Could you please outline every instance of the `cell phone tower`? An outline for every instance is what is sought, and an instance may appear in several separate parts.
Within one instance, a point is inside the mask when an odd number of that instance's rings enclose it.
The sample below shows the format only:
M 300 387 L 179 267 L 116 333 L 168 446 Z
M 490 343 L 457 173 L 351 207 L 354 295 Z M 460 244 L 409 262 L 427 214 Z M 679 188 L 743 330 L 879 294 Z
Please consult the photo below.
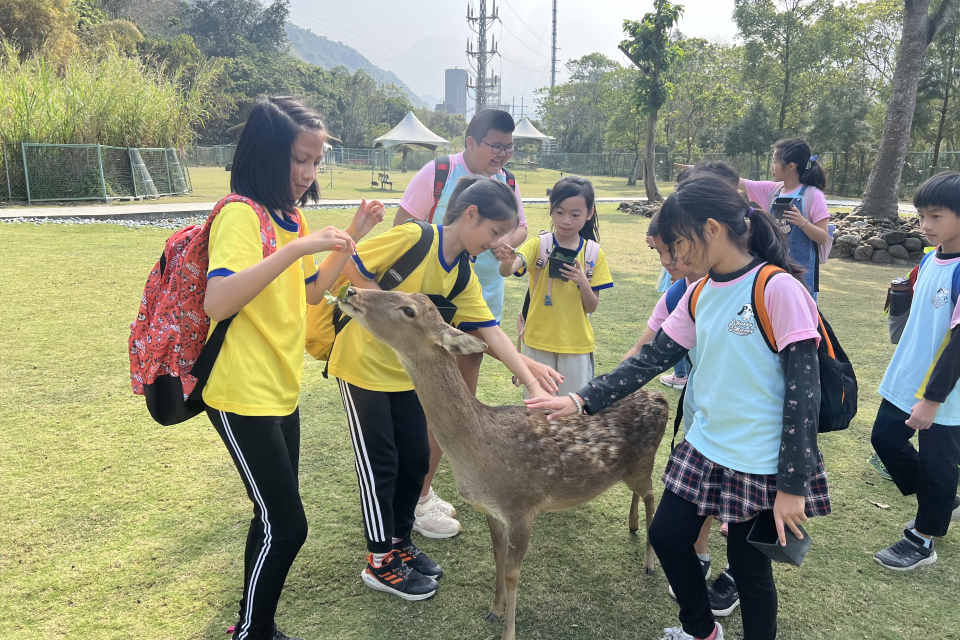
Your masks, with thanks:
M 552 25 L 552 45 L 551 68 L 551 88 L 555 86 L 556 80 L 557 50 L 557 0 L 553 0 Z
M 495 0 L 491 3 L 492 7 L 491 13 L 487 14 L 487 0 L 478 0 L 478 11 L 474 12 L 473 3 L 468 4 L 467 17 L 468 24 L 477 37 L 476 49 L 472 40 L 468 40 L 466 53 L 471 60 L 470 65 L 474 73 L 474 83 L 467 86 L 475 91 L 475 111 L 478 112 L 489 107 L 499 107 L 500 85 L 500 78 L 491 72 L 489 63 L 498 52 L 495 39 L 491 34 L 489 47 L 487 41 L 487 33 L 489 29 L 499 18 Z

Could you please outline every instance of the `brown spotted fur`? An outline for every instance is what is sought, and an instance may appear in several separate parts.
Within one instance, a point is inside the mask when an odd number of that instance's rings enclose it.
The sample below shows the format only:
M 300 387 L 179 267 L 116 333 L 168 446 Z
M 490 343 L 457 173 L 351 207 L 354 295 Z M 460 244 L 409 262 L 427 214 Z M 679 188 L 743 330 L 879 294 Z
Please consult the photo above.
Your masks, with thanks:
M 492 407 L 482 404 L 470 393 L 459 372 L 453 355 L 485 351 L 486 344 L 445 324 L 428 298 L 421 294 L 351 289 L 349 299 L 340 306 L 375 337 L 393 348 L 413 382 L 432 431 L 447 456 L 455 477 L 458 491 L 467 503 L 486 515 L 490 527 L 497 570 L 496 598 L 487 619 L 491 622 L 505 616 L 503 639 L 514 640 L 516 597 L 520 568 L 530 537 L 533 520 L 539 512 L 564 510 L 589 501 L 621 480 L 634 492 L 628 521 L 631 532 L 639 528 L 638 499 L 643 496 L 647 530 L 655 512 L 651 477 L 655 455 L 665 429 L 669 405 L 660 393 L 641 390 L 594 416 L 571 416 L 550 423 L 545 414 L 514 405 Z M 648 541 L 644 565 L 647 574 L 653 572 L 655 556 Z M 403 307 L 414 309 L 415 318 L 406 317 Z

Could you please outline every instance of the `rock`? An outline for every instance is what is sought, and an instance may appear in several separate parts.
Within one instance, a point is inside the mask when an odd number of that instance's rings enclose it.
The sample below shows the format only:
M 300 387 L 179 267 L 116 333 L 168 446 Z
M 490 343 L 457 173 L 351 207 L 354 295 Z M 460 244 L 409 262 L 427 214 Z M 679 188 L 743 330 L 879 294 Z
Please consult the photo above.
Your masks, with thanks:
M 855 247 L 849 244 L 845 244 L 835 243 L 830 252 L 829 258 L 834 259 L 848 259 L 852 258 Z
M 891 231 L 883 235 L 884 240 L 891 245 L 899 244 L 903 243 L 906 239 L 906 233 L 899 231 Z
M 861 261 L 866 261 L 870 259 L 874 252 L 874 247 L 867 245 L 859 246 L 854 250 L 853 255 L 854 260 Z
M 883 239 L 874 237 L 866 240 L 866 243 L 872 247 L 877 250 L 884 250 L 889 247 L 888 243 Z
M 923 243 L 923 247 L 929 247 L 934 246 L 925 236 L 921 238 L 921 239 Z
M 837 238 L 836 243 L 849 245 L 855 247 L 859 245 L 861 241 L 861 236 L 854 233 L 849 233 L 841 236 Z
M 912 262 L 918 262 L 922 259 L 925 254 L 921 249 L 917 251 L 911 251 L 909 255 Z
M 924 247 L 922 242 L 919 238 L 909 237 L 904 241 L 903 245 L 907 250 L 912 252 L 921 250 Z
M 874 263 L 881 264 L 890 264 L 892 261 L 892 256 L 888 251 L 884 250 L 878 250 L 872 253 L 871 259 Z
M 893 258 L 904 260 L 909 260 L 909 253 L 905 246 L 900 244 L 896 244 L 889 247 L 888 251 Z

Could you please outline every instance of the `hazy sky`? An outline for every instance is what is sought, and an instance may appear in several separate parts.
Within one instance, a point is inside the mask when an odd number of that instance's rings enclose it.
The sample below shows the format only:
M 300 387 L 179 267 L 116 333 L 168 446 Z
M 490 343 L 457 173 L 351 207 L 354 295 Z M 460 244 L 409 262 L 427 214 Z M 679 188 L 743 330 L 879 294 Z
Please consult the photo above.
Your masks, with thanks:
M 357 49 L 376 65 L 394 72 L 419 95 L 443 96 L 443 69 L 453 67 L 467 68 L 466 41 L 472 35 L 465 18 L 468 0 L 349 0 L 338 2 L 318 2 L 314 0 L 291 0 L 291 22 Z M 500 0 L 496 2 L 501 21 L 492 27 L 501 56 L 494 59 L 493 66 L 503 76 L 503 102 L 523 98 L 529 103 L 535 88 L 549 85 L 552 0 Z M 558 0 L 558 83 L 566 78 L 565 61 L 596 51 L 623 62 L 627 60 L 616 48 L 623 36 L 622 21 L 626 18 L 639 20 L 652 6 L 652 0 L 633 1 L 619 0 Z M 712 39 L 733 39 L 737 31 L 732 21 L 733 0 L 680 0 L 686 9 L 678 27 L 684 34 Z M 494 0 L 487 0 L 488 13 Z

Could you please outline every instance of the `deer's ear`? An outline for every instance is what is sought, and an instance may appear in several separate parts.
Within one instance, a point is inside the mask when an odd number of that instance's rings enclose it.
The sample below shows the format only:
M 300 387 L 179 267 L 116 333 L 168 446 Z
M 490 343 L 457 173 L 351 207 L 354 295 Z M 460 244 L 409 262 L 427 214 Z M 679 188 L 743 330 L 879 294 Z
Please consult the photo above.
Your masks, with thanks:
M 455 355 L 466 355 L 476 353 L 481 353 L 487 350 L 487 344 L 480 340 L 470 335 L 448 326 L 443 332 L 440 339 L 437 344 L 445 349 L 449 352 Z

